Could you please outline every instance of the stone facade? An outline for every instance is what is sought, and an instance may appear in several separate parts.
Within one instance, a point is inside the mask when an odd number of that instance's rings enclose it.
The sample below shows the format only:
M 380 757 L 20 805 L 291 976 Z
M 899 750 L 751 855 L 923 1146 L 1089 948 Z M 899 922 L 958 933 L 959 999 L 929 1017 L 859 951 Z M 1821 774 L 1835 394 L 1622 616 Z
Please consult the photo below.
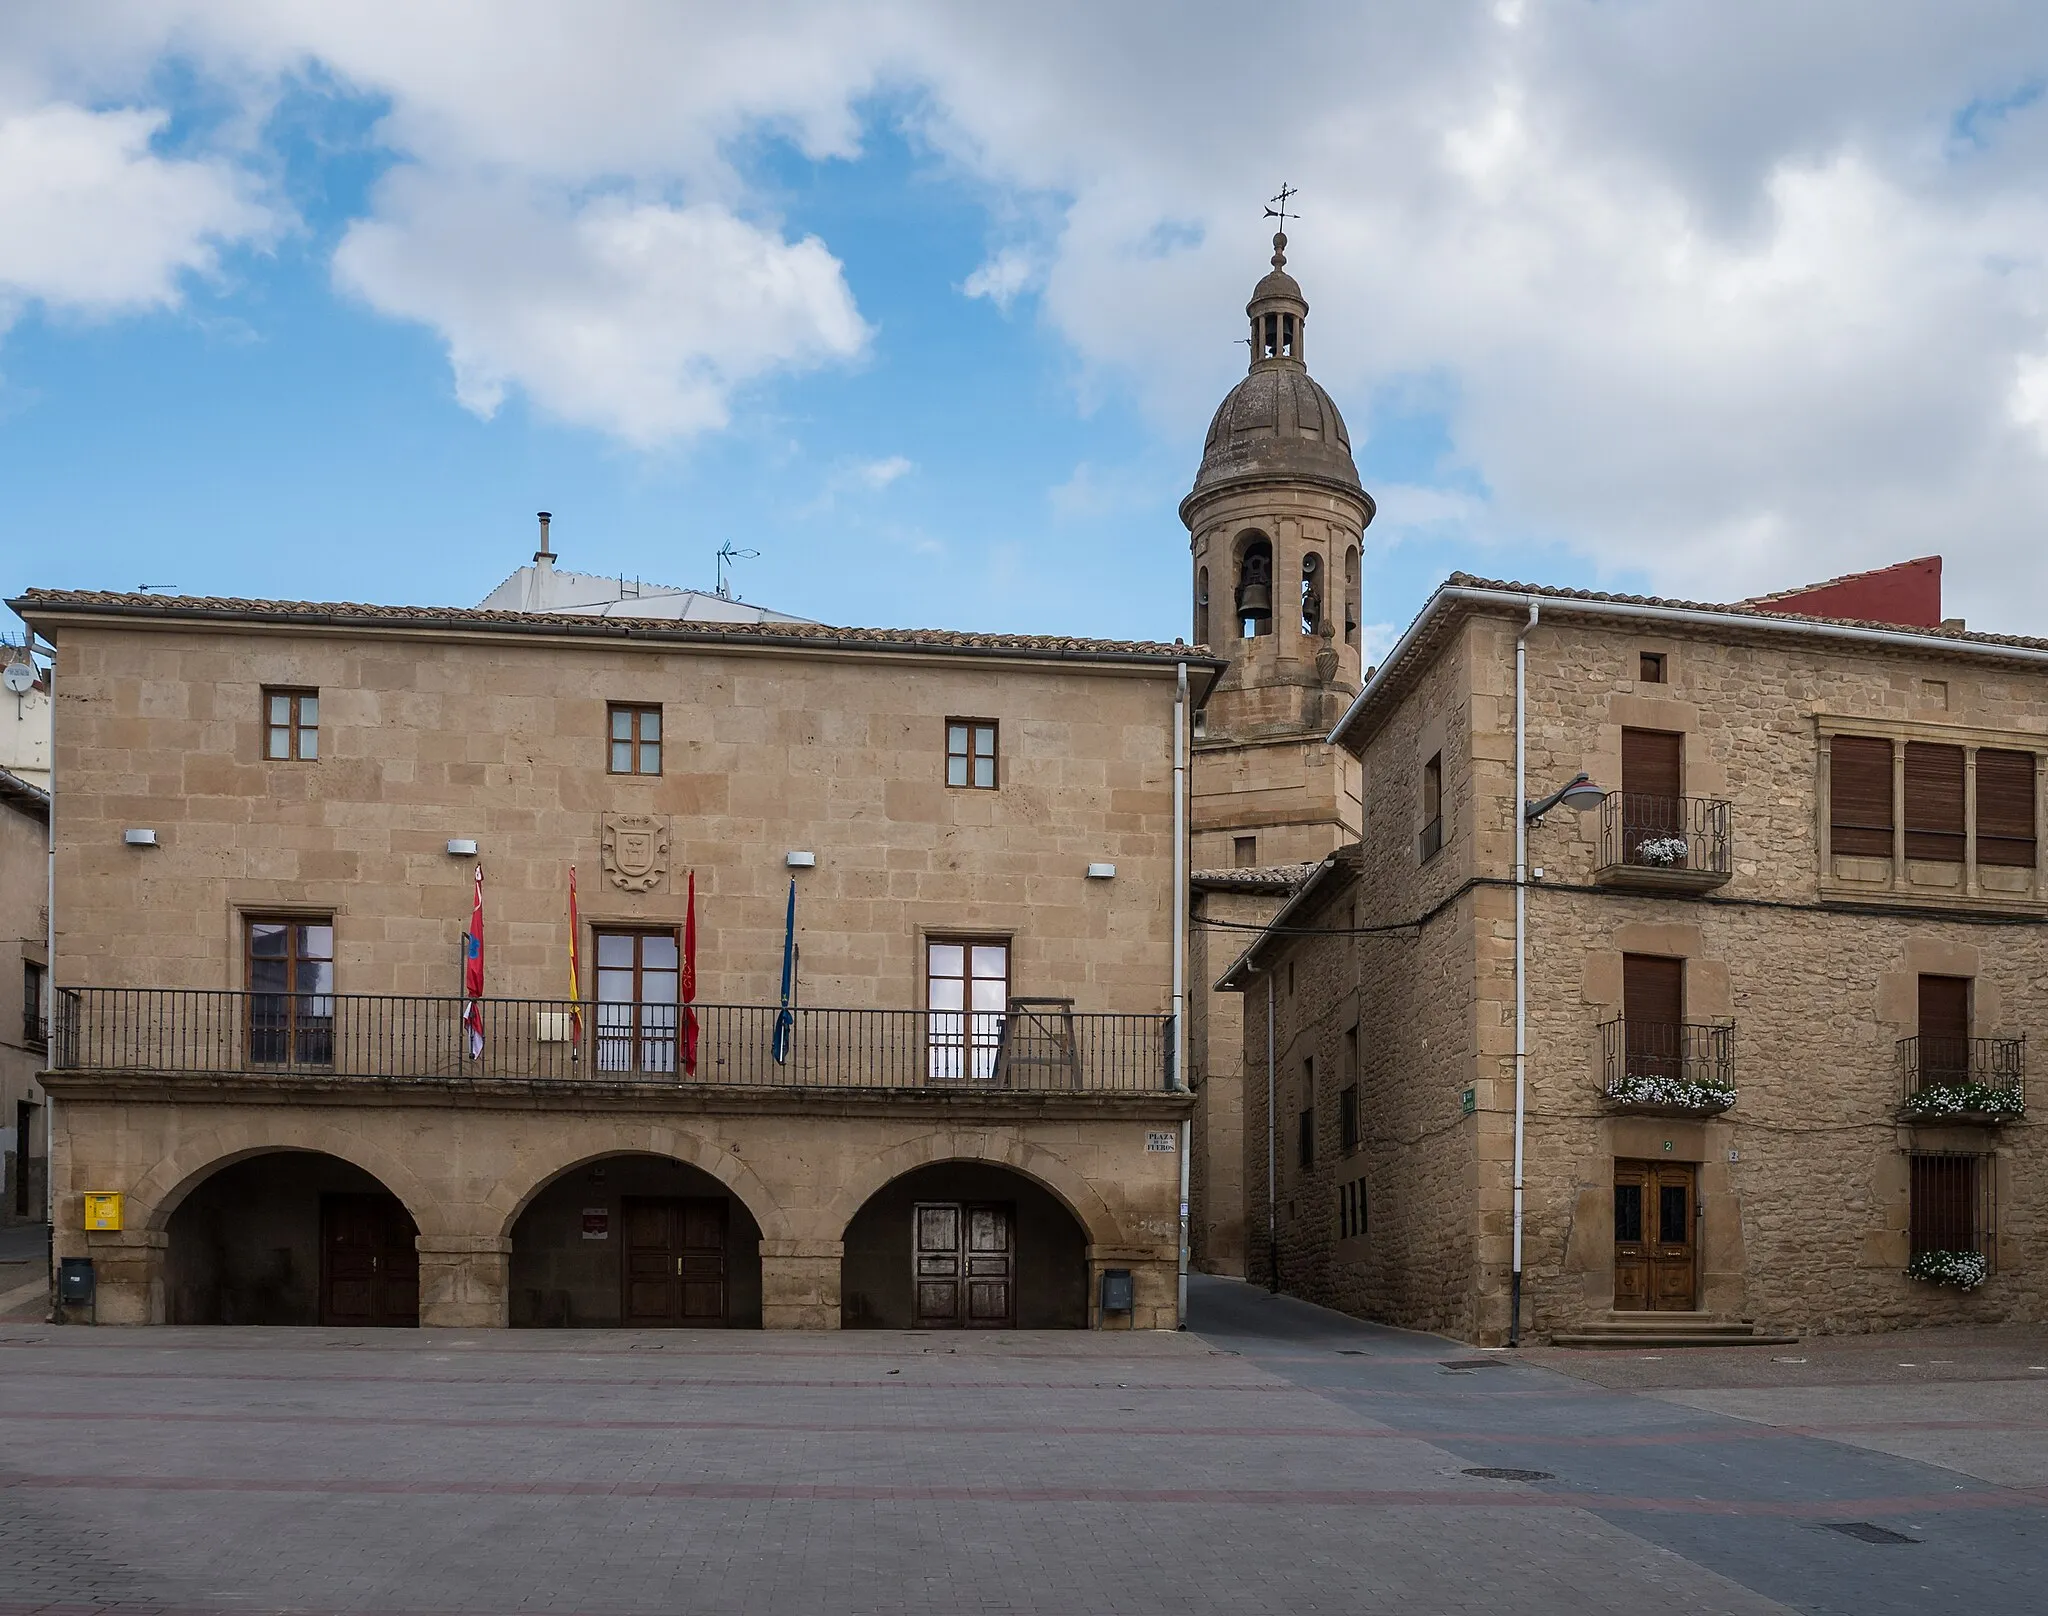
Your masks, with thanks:
M 1132 1018 L 1109 1080 L 930 1092 L 897 1076 L 851 1092 L 609 1081 L 398 1070 L 371 1077 L 133 1070 L 75 1059 L 47 1079 L 58 1098 L 58 1253 L 95 1258 L 101 1321 L 164 1319 L 171 1223 L 182 1200 L 220 1166 L 268 1150 L 318 1151 L 362 1169 L 400 1199 L 418 1229 L 423 1322 L 504 1324 L 513 1309 L 514 1227 L 525 1205 L 569 1169 L 613 1153 L 653 1154 L 688 1164 L 742 1203 L 759 1233 L 759 1318 L 770 1327 L 837 1327 L 843 1239 L 864 1202 L 903 1173 L 950 1161 L 1021 1175 L 1065 1207 L 1084 1249 L 1091 1317 L 1103 1268 L 1133 1270 L 1137 1305 L 1115 1324 L 1174 1324 L 1180 1130 L 1190 1103 L 1168 1060 L 1174 872 L 1173 723 L 1177 663 L 1202 687 L 1217 664 L 1186 648 L 756 626 L 538 623 L 486 612 L 427 614 L 34 594 L 16 606 L 58 649 L 57 980 L 67 988 L 233 990 L 247 986 L 243 928 L 251 916 L 332 918 L 335 993 L 457 996 L 474 865 L 485 870 L 487 996 L 558 1001 L 568 992 L 567 875 L 579 870 L 585 997 L 593 997 L 592 933 L 603 928 L 680 928 L 695 872 L 699 1004 L 775 1006 L 794 851 L 816 857 L 797 877 L 798 1005 L 912 1013 L 925 1009 L 925 942 L 938 935 L 1002 940 L 1012 995 Z M 606 772 L 608 704 L 660 706 L 663 768 L 653 776 Z M 264 691 L 318 691 L 317 762 L 265 758 Z M 998 790 L 946 785 L 947 719 L 993 722 L 1002 744 Z M 80 1224 L 84 1192 L 125 1193 L 125 1229 L 89 1235 Z M 155 846 L 127 845 L 132 828 L 155 830 Z
M 1685 796 L 1725 804 L 1733 841 L 1724 882 L 1672 886 L 1662 871 L 1618 871 L 1612 799 L 1598 812 L 1557 808 L 1529 831 L 1523 1332 L 1547 1336 L 1604 1317 L 1617 1301 L 1617 1162 L 1689 1167 L 1696 1196 L 1691 1300 L 1698 1311 L 1790 1330 L 1829 1331 L 2048 1317 L 2048 1173 L 2030 1121 L 1901 1121 L 1902 1065 L 1917 1028 L 1921 976 L 1968 979 L 1970 1036 L 2013 1041 L 2040 1033 L 2048 980 L 2048 905 L 2038 849 L 2033 869 L 1979 863 L 1973 771 L 1967 856 L 1958 862 L 1848 857 L 1831 850 L 1829 737 L 1841 733 L 2035 754 L 2036 833 L 2048 767 L 2048 649 L 1952 633 L 1857 638 L 1740 608 L 1677 609 L 1537 592 L 1540 620 L 1527 634 L 1527 780 L 1532 799 L 1584 772 L 1610 791 L 1620 788 L 1623 729 L 1678 735 Z M 1313 876 L 1283 926 L 1351 935 L 1262 937 L 1229 976 L 1245 997 L 1249 1222 L 1264 1224 L 1268 1124 L 1260 1103 L 1268 985 L 1274 989 L 1279 1259 L 1283 1287 L 1359 1315 L 1497 1342 L 1509 1335 L 1514 1087 L 1514 662 L 1530 592 L 1452 581 L 1420 618 L 1411 643 L 1347 716 L 1341 739 L 1363 764 L 1368 812 L 1361 842 Z M 1732 1108 L 1663 1115 L 1609 1098 L 1627 955 L 1681 962 L 1685 1019 L 1729 1040 L 1736 1092 Z M 1976 1161 L 1978 1237 L 1996 1271 L 1974 1292 L 1907 1277 L 1914 1157 L 1953 1152 Z M 1428 833 L 1422 774 L 1438 759 L 1441 832 Z M 1341 1141 L 1342 1087 L 1358 1082 L 1358 1142 Z M 1300 1165 L 1299 1116 L 1314 1109 L 1313 1165 Z M 1272 1272 L 1254 1239 L 1252 1277 Z
M 44 1063 L 43 1005 L 33 999 L 46 957 L 48 800 L 42 792 L 11 774 L 0 773 L 0 1223 L 42 1222 L 45 1215 L 43 1112 L 36 1074 Z

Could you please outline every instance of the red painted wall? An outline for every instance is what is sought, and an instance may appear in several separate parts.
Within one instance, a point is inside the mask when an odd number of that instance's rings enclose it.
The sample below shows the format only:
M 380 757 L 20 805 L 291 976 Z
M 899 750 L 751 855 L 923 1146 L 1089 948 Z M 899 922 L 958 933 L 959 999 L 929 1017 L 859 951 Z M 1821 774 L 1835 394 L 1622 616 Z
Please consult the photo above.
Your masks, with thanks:
M 1914 627 L 1939 627 L 1942 621 L 1941 594 L 1942 557 L 1933 555 L 1846 577 L 1802 591 L 1757 603 L 1770 610 L 1819 617 L 1843 618 Z

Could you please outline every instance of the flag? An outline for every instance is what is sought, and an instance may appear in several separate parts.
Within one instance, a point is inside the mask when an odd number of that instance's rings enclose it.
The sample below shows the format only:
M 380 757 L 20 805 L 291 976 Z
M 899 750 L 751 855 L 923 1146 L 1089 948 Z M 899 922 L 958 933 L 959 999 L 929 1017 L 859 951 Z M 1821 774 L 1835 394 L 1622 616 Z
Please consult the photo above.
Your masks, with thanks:
M 476 868 L 472 917 L 464 939 L 464 993 L 467 1001 L 463 1019 L 469 1033 L 470 1058 L 479 1059 L 484 1046 L 483 1015 L 480 1002 L 484 992 L 484 954 L 483 874 L 480 863 Z
M 571 866 L 568 875 L 569 965 L 569 991 L 571 1043 L 571 1058 L 576 1059 L 580 1051 L 582 1026 L 580 990 L 579 949 L 580 928 L 575 867 Z
M 696 925 L 694 869 L 689 875 L 683 946 L 681 976 L 683 1066 L 686 1075 L 694 1075 L 697 1063 L 699 1024 L 693 1007 L 696 996 Z
M 792 1002 L 795 968 L 794 924 L 796 903 L 796 881 L 791 877 L 787 904 L 781 982 L 780 1009 L 774 1026 L 772 1053 L 777 1064 L 785 1064 L 789 1056 L 795 1024 Z

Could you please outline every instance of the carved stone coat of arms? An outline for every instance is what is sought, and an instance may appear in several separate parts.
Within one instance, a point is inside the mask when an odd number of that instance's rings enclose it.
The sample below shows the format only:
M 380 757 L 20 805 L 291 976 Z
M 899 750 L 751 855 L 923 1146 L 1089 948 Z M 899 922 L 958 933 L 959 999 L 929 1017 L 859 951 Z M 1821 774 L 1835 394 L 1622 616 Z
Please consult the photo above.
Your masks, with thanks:
M 646 893 L 666 885 L 669 869 L 669 822 L 662 816 L 605 813 L 602 817 L 602 860 L 605 873 L 614 886 L 627 892 Z

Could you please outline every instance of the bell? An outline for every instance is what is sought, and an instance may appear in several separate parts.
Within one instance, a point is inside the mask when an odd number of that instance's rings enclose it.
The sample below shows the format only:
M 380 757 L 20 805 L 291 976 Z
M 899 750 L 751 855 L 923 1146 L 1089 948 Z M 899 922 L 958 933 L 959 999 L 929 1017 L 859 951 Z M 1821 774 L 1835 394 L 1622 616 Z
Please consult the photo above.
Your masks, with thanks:
M 1264 580 L 1245 583 L 1240 592 L 1240 610 L 1242 615 L 1255 618 L 1269 618 L 1272 613 L 1272 602 L 1270 586 Z

